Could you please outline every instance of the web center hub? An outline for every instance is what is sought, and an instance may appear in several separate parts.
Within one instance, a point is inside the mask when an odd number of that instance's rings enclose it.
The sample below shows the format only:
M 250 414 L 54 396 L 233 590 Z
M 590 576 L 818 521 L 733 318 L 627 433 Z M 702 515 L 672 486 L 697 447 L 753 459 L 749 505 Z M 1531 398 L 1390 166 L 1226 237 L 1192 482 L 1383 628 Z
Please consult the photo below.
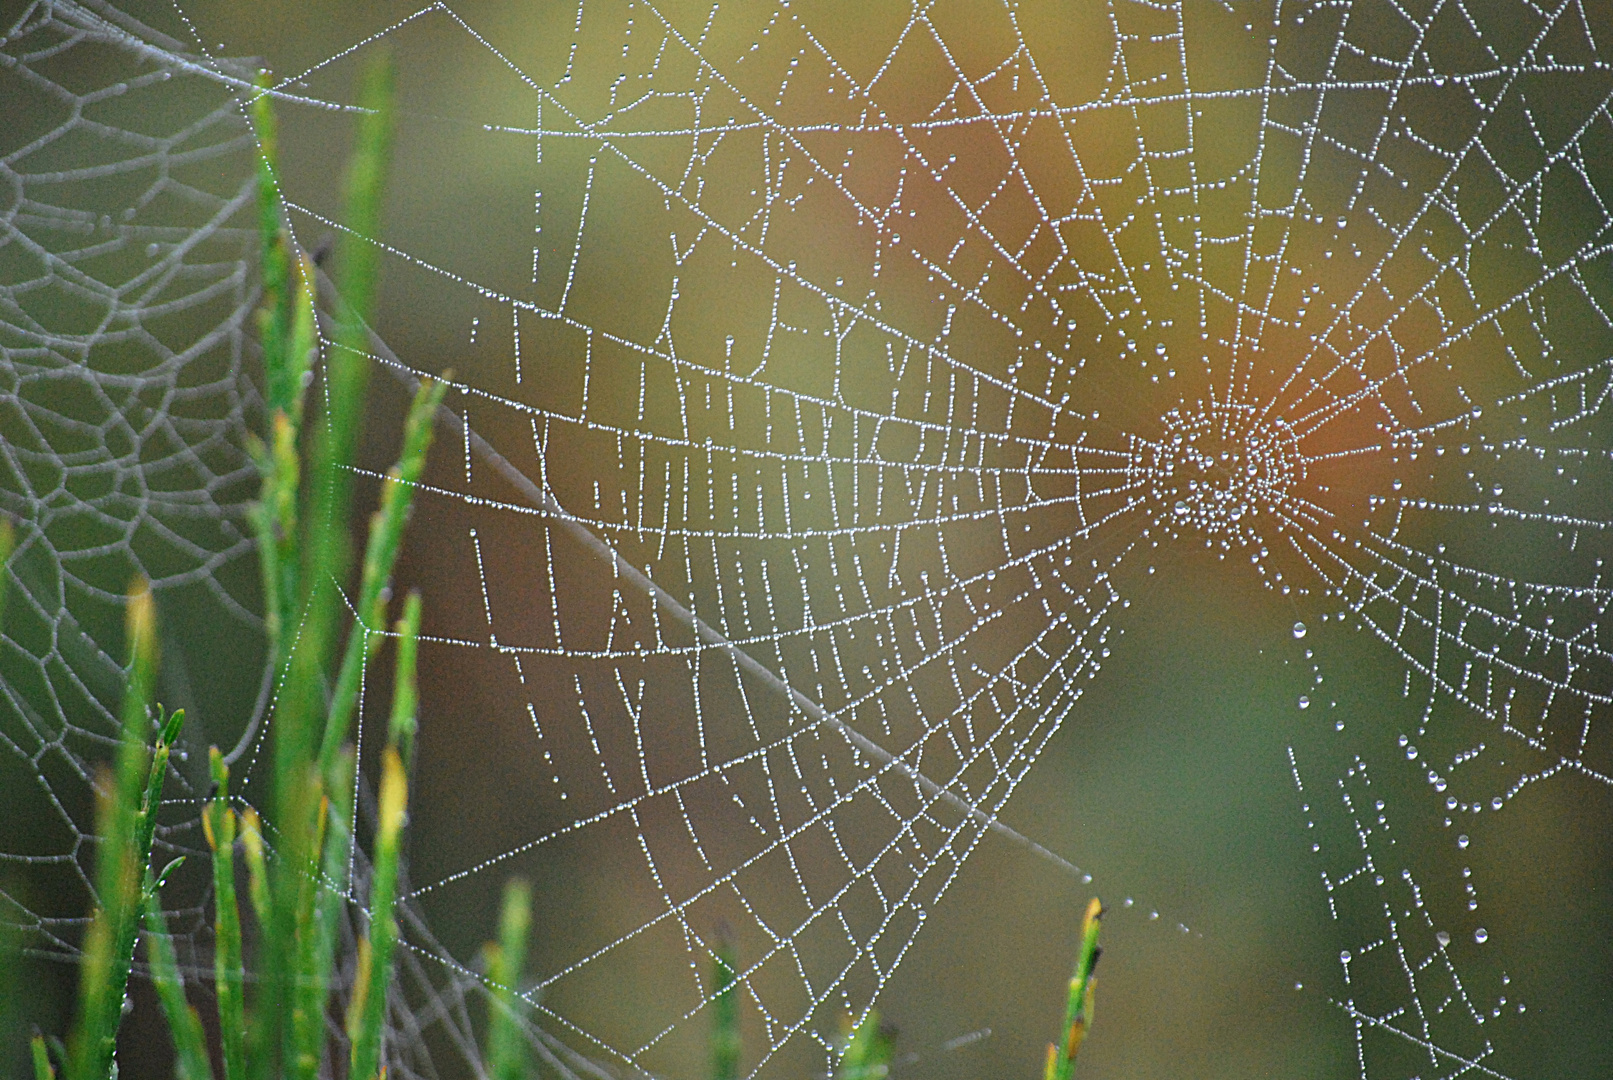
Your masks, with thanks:
M 1201 402 L 1173 409 L 1163 417 L 1163 431 L 1158 441 L 1138 440 L 1133 452 L 1133 465 L 1152 505 L 1168 527 L 1177 532 L 1193 531 L 1231 542 L 1247 543 L 1256 540 L 1254 530 L 1261 516 L 1279 510 L 1305 475 L 1305 464 L 1292 428 L 1282 420 L 1264 417 L 1251 405 Z

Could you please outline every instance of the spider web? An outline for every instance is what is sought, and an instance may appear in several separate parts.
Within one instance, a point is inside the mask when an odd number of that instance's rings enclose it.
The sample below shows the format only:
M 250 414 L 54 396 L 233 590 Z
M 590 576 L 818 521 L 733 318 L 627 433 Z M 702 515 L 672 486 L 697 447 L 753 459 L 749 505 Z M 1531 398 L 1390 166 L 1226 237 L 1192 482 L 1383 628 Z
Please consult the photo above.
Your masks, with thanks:
M 999 817 L 1115 650 L 1129 606 L 1171 575 L 1201 575 L 1283 599 L 1311 682 L 1294 706 L 1329 735 L 1286 748 L 1329 914 L 1348 943 L 1327 993 L 1354 1032 L 1360 1077 L 1508 1075 L 1499 1058 L 1523 1006 L 1475 987 L 1492 973 L 1468 839 L 1543 785 L 1609 786 L 1608 653 L 1600 637 L 1608 491 L 1610 78 L 1607 12 L 1585 4 L 1201 3 L 1042 6 L 579 5 L 541 35 L 435 3 L 283 82 L 286 105 L 340 103 L 353 54 L 390 38 L 404 74 L 449 60 L 473 88 L 439 109 L 404 111 L 401 158 L 439 177 L 454 234 L 427 231 L 418 210 L 382 242 L 394 286 L 426 301 L 407 315 L 444 348 L 371 352 L 404 379 L 459 358 L 450 426 L 462 460 L 437 468 L 419 497 L 434 560 L 452 580 L 434 603 L 428 661 L 498 739 L 506 806 L 450 851 L 415 851 L 413 902 L 491 893 L 506 873 L 607 866 L 610 896 L 570 911 L 525 995 L 544 1044 L 650 1072 L 699 1058 L 718 943 L 734 945 L 760 1073 L 824 1067 L 839 1016 L 872 1006 L 988 832 L 1081 874 Z M 1345 723 L 1322 667 L 1367 642 L 1401 680 L 1402 711 Z M 292 226 L 309 237 L 337 228 L 317 186 L 289 184 Z M 414 964 L 447 972 L 453 1002 L 477 984 L 416 921 Z
M 32 790 L 41 801 L 16 803 L 4 827 L 5 918 L 29 926 L 44 949 L 68 950 L 87 907 L 93 838 L 87 801 L 92 767 L 114 747 L 123 681 L 121 631 L 123 598 L 136 575 L 147 578 L 167 613 L 205 618 L 219 641 L 257 633 L 249 534 L 242 521 L 255 473 L 241 444 L 254 394 L 242 375 L 247 316 L 257 300 L 249 259 L 255 240 L 250 136 L 232 94 L 196 74 L 171 40 L 110 8 L 33 5 L 5 26 L 0 59 L 0 105 L 5 117 L 0 173 L 0 512 L 16 527 L 0 662 L 7 791 Z M 183 677 L 184 649 L 175 649 L 164 689 L 190 699 Z M 34 875 L 31 882 L 10 877 L 19 864 Z

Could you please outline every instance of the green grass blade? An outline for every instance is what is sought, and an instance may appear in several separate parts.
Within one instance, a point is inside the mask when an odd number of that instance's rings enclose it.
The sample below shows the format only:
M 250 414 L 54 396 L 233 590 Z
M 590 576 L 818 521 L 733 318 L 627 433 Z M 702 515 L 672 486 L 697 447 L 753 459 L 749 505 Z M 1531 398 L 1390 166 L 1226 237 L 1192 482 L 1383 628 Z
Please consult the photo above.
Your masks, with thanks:
M 407 783 L 404 770 L 396 745 L 388 745 L 384 752 L 379 805 L 379 819 L 373 868 L 369 933 L 361 952 L 359 981 L 351 1002 L 347 1028 L 351 1046 L 350 1080 L 370 1080 L 377 1075 L 392 972 L 392 959 L 398 933 L 394 912 L 397 893 L 401 838 L 406 813 Z
M 143 874 L 148 867 L 156 823 L 156 817 L 160 804 L 171 749 L 183 726 L 184 710 L 177 710 L 163 720 L 155 747 L 152 752 L 147 776 L 140 802 L 140 809 L 135 821 L 135 849 L 138 869 Z
M 384 753 L 377 840 L 373 865 L 369 935 L 361 949 L 359 982 L 349 1011 L 348 1032 L 351 1045 L 350 1079 L 366 1080 L 377 1072 L 398 928 L 394 913 L 400 868 L 401 837 L 407 806 L 407 761 L 417 723 L 417 642 L 421 611 L 420 593 L 411 590 L 397 626 L 397 654 L 392 711 L 388 728 L 388 743 Z M 425 412 L 426 435 L 406 439 L 404 463 L 417 477 L 429 439 L 430 412 Z M 411 429 L 424 401 L 433 412 L 440 394 L 421 393 L 416 400 L 417 409 L 411 411 Z
M 333 809 L 324 796 L 343 798 L 345 783 L 324 790 L 323 780 L 336 772 L 318 768 L 317 755 L 327 714 L 324 695 L 334 641 L 339 592 L 347 580 L 352 466 L 360 435 L 368 373 L 368 355 L 340 344 L 366 326 L 377 264 L 375 249 L 366 241 L 352 242 L 352 232 L 339 253 L 338 279 L 343 291 L 342 330 L 326 364 L 322 416 L 311 431 L 297 639 L 285 672 L 274 720 L 275 821 L 280 842 L 270 887 L 275 907 L 270 964 L 281 965 L 267 980 L 265 1027 L 281 1027 L 287 1015 L 277 997 L 291 994 L 290 1029 L 265 1034 L 265 1055 L 253 1055 L 268 1076 L 276 1075 L 275 1048 L 285 1053 L 290 1076 L 311 1077 L 317 1071 L 333 929 L 325 917 L 340 897 L 319 904 L 313 888 L 322 870 L 319 818 L 328 814 L 333 825 L 328 834 L 337 845 L 351 843 L 350 812 L 339 804 Z M 349 168 L 347 223 L 351 230 L 366 237 L 375 235 L 391 138 L 392 63 L 382 50 L 364 72 L 359 104 L 363 110 Z M 345 851 L 339 861 L 345 878 Z
M 203 815 L 204 832 L 212 852 L 216 937 L 214 965 L 224 1080 L 243 1080 L 245 1073 L 245 1039 L 246 1031 L 242 934 L 235 884 L 234 847 L 236 836 L 236 818 L 228 803 L 228 768 L 217 746 L 210 749 L 210 765 L 215 791 Z
M 1073 1076 L 1074 1062 L 1092 1022 L 1095 987 L 1093 972 L 1101 952 L 1098 941 L 1103 905 L 1094 897 L 1088 904 L 1082 923 L 1081 942 L 1074 973 L 1069 983 L 1065 1015 L 1060 1045 L 1049 1044 L 1044 1080 L 1069 1080 Z
M 351 629 L 320 749 L 322 768 L 327 776 L 337 748 L 345 742 L 358 697 L 364 664 L 383 638 L 374 632 L 384 626 L 386 597 L 415 492 L 433 437 L 433 420 L 447 386 L 443 382 L 427 379 L 418 388 L 407 418 L 402 453 L 383 483 L 380 509 L 372 516 L 362 571 L 358 610 L 360 622 Z
M 491 1080 L 525 1080 L 529 1076 L 528 1049 L 519 1021 L 518 1002 L 518 985 L 522 977 L 531 920 L 531 888 L 523 879 L 515 878 L 507 882 L 502 903 L 499 943 L 486 947 L 488 977 L 493 991 L 490 1007 L 488 1042 L 488 1073 Z
M 259 314 L 260 345 L 263 349 L 267 406 L 271 417 L 277 411 L 288 411 L 291 397 L 301 389 L 292 379 L 287 363 L 287 334 L 289 329 L 291 300 L 289 250 L 281 216 L 278 176 L 278 136 L 272 96 L 266 92 L 270 82 L 268 72 L 260 72 L 257 82 L 261 92 L 252 100 L 250 112 L 259 147 L 257 184 L 263 301 Z
M 45 1038 L 39 1034 L 35 1034 L 31 1040 L 32 1061 L 34 1080 L 55 1080 L 56 1072 L 51 1062 L 49 1052 Z
M 239 823 L 239 834 L 247 861 L 249 884 L 249 897 L 260 928 L 269 927 L 272 914 L 263 846 L 261 821 L 256 811 L 249 806 L 242 812 Z
M 329 987 L 318 979 L 320 942 L 316 929 L 320 884 L 317 864 L 293 881 L 287 881 L 283 869 L 273 884 L 278 918 L 283 906 L 291 907 L 291 934 L 287 942 L 287 969 L 290 973 L 286 994 L 286 1027 L 283 1035 L 286 1066 L 282 1074 L 295 1079 L 316 1076 L 322 1053 L 322 1038 Z M 307 845 L 314 850 L 324 850 L 329 819 L 328 799 L 322 796 Z M 282 905 L 282 894 L 290 895 L 289 904 Z
M 308 881 L 307 905 L 298 926 L 303 944 L 296 969 L 297 992 L 294 1013 L 295 1056 L 292 1076 L 312 1080 L 318 1075 L 326 1039 L 326 1024 L 336 946 L 348 893 L 353 837 L 348 823 L 352 821 L 352 784 L 348 782 L 332 788 L 321 814 L 320 826 L 323 855 L 318 877 Z M 350 748 L 338 756 L 337 768 L 351 778 L 354 761 Z
M 295 273 L 291 319 L 291 334 L 286 361 L 287 379 L 292 387 L 285 411 L 292 422 L 294 430 L 300 433 L 304 415 L 307 386 L 311 380 L 310 369 L 317 345 L 317 318 L 314 305 L 315 266 L 310 258 L 302 256 L 294 264 Z
M 418 696 L 417 673 L 418 641 L 422 604 L 418 590 L 411 590 L 405 600 L 403 614 L 396 624 L 397 650 L 392 705 L 388 728 L 388 744 L 397 748 L 407 776 L 412 765 L 414 740 L 418 727 Z
M 712 1001 L 712 1018 L 711 1051 L 713 1080 L 737 1080 L 742 1047 L 739 1026 L 737 983 L 737 971 L 733 947 L 729 942 L 719 942 L 714 957 L 715 992 Z
M 130 591 L 126 619 L 130 658 L 126 689 L 121 713 L 122 731 L 112 775 L 103 777 L 97 792 L 97 835 L 102 838 L 96 858 L 95 878 L 98 907 L 84 941 L 78 1007 L 66 1068 L 69 1080 L 104 1080 L 112 1072 L 117 1032 L 131 963 L 140 902 L 140 886 L 149 849 L 140 852 L 137 839 L 142 830 L 140 820 L 150 762 L 146 738 L 149 705 L 156 664 L 155 607 L 148 587 L 141 581 Z
M 361 113 L 347 176 L 346 230 L 338 250 L 336 279 L 339 296 L 337 347 L 330 351 L 326 367 L 323 422 L 315 427 L 311 452 L 310 531 L 305 558 L 307 567 L 306 588 L 325 595 L 327 581 L 344 581 L 348 558 L 348 516 L 352 479 L 349 471 L 360 437 L 369 366 L 366 342 L 378 264 L 377 249 L 371 239 L 377 235 L 392 138 L 393 65 L 389 53 L 379 48 L 363 72 L 359 104 Z
M 258 952 L 255 974 L 257 978 L 252 1007 L 246 1030 L 248 1051 L 245 1062 L 246 1075 L 253 1080 L 270 1080 L 275 1077 L 281 1048 L 286 1035 L 281 1003 L 286 999 L 280 973 L 290 950 L 280 943 L 266 940 Z M 275 931 L 280 913 L 271 894 L 264 850 L 263 827 L 257 811 L 248 805 L 239 816 L 240 837 L 248 873 L 249 896 L 260 934 L 266 937 Z
M 384 42 L 375 48 L 362 74 L 358 106 L 362 111 L 346 178 L 346 224 L 349 232 L 337 255 L 336 282 L 345 310 L 339 313 L 343 345 L 362 354 L 373 299 L 379 251 L 372 241 L 378 236 L 393 136 L 394 62 Z
M 268 413 L 268 445 L 253 442 L 250 447 L 262 478 L 260 498 L 250 514 L 258 547 L 263 585 L 266 631 L 277 675 L 282 674 L 291 649 L 285 634 L 296 623 L 294 606 L 299 600 L 300 547 L 299 518 L 300 463 L 298 449 L 309 365 L 315 344 L 311 263 L 305 258 L 295 262 L 294 301 L 285 377 L 294 387 L 288 399 Z M 272 273 L 266 264 L 263 274 Z
M 176 1048 L 175 1077 L 179 1080 L 213 1080 L 203 1026 L 197 1010 L 189 1004 L 158 894 L 158 884 L 148 869 L 145 881 L 144 914 L 147 950 L 154 985 Z

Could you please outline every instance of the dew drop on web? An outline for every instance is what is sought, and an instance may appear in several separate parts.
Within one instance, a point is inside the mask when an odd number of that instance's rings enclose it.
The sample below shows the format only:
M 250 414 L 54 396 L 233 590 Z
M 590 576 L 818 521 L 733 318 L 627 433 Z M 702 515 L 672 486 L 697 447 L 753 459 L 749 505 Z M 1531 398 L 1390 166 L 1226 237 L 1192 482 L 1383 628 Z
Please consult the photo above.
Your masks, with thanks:
M 1292 632 L 1295 639 L 1301 639 L 1305 637 L 1307 632 L 1307 626 L 1301 621 L 1296 621 L 1293 626 Z

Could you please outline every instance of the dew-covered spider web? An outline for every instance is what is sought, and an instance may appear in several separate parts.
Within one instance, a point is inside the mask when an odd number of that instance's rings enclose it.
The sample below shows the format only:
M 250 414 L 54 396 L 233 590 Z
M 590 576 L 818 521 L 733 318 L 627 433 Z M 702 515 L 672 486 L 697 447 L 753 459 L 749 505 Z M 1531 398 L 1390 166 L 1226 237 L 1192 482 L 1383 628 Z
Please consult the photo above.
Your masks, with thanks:
M 1377 1079 L 1535 1075 L 1531 1048 L 1607 1054 L 1595 1011 L 1528 1007 L 1549 958 L 1581 949 L 1605 884 L 1526 909 L 1527 882 L 1605 877 L 1606 855 L 1580 850 L 1609 820 L 1613 668 L 1599 628 L 1608 599 L 1613 178 L 1613 9 L 1593 3 L 1452 2 L 647 3 L 593 1 L 538 11 L 444 3 L 335 21 L 308 7 L 275 57 L 261 26 L 185 8 L 149 70 L 180 62 L 220 94 L 210 146 L 241 138 L 241 83 L 211 54 L 269 50 L 285 125 L 287 222 L 305 248 L 340 230 L 332 170 L 358 60 L 384 42 L 400 65 L 399 178 L 381 245 L 390 294 L 371 344 L 378 379 L 456 370 L 404 568 L 427 585 L 427 685 L 413 869 L 412 980 L 388 1049 L 396 1070 L 434 1075 L 433 1038 L 469 1040 L 478 960 L 431 911 L 485 910 L 511 873 L 539 879 L 541 938 L 523 995 L 552 1067 L 677 1075 L 702 1071 L 719 948 L 737 956 L 748 1073 L 824 1074 L 842 1023 L 890 1000 L 926 949 L 972 859 L 999 847 L 1111 902 L 1112 918 L 1191 966 L 1202 935 L 1140 894 L 1171 882 L 1091 879 L 1080 844 L 1102 838 L 1103 818 L 1059 840 L 1014 826 L 1015 792 L 1039 782 L 1038 761 L 1103 724 L 1089 703 L 1149 640 L 1141 611 L 1185 592 L 1244 608 L 1295 681 L 1259 750 L 1290 819 L 1267 843 L 1300 851 L 1319 933 L 1283 943 L 1262 974 L 1333 1024 L 1332 1057 L 1293 1072 Z M 244 163 L 227 195 L 192 197 L 195 237 L 235 245 L 227 316 L 192 348 L 227 350 L 232 395 L 250 289 L 235 215 L 248 196 Z M 78 253 L 135 227 L 54 208 L 34 187 L 67 173 L 13 154 L 9 244 L 71 219 Z M 243 554 L 236 501 L 172 497 L 209 530 L 174 574 L 203 580 Z M 7 336 L 39 335 L 21 297 L 35 279 L 76 297 L 111 275 L 64 254 L 30 278 L 6 269 Z M 107 487 L 98 508 L 162 472 L 153 458 L 81 458 L 51 440 L 38 454 Z M 11 744 L 29 762 L 94 756 L 61 733 L 110 731 L 63 708 Z M 114 385 L 64 344 L 6 352 L 7 409 L 41 366 Z M 94 151 L 162 165 L 187 153 L 177 136 L 148 151 L 72 113 Z M 1252 994 L 1235 1016 L 1280 1008 L 1245 985 L 1177 986 L 1155 968 L 1151 995 Z M 82 668 L 17 639 L 7 621 L 7 695 L 20 657 L 48 672 Z M 61 502 L 7 475 L 7 511 L 41 517 Z M 163 304 L 156 278 L 120 292 L 141 324 Z M 240 471 L 188 448 L 179 457 L 216 486 Z M 84 818 L 61 810 L 74 846 L 34 854 L 83 863 Z M 82 330 L 85 349 L 131 331 L 113 315 Z M 12 32 L 7 71 L 26 69 L 41 44 Z M 215 437 L 239 446 L 242 398 L 233 396 Z M 38 10 L 39 35 L 77 25 L 64 7 Z M 1009 882 L 969 893 L 1010 903 Z M 954 1068 L 938 1050 L 914 1069 Z
M 15 529 L 0 653 L 5 840 L 0 871 L 4 920 L 28 926 L 48 949 L 69 949 L 87 909 L 93 844 L 87 782 L 113 746 L 123 678 L 122 603 L 136 574 L 148 579 L 168 614 L 204 612 L 215 641 L 255 635 L 252 547 L 243 519 L 254 475 L 241 441 L 254 397 L 242 369 L 257 286 L 250 272 L 254 236 L 251 136 L 230 91 L 188 70 L 176 43 L 110 8 L 36 6 L 7 13 L 0 50 L 0 443 L 0 513 Z M 187 698 L 184 649 L 174 649 L 163 689 Z

